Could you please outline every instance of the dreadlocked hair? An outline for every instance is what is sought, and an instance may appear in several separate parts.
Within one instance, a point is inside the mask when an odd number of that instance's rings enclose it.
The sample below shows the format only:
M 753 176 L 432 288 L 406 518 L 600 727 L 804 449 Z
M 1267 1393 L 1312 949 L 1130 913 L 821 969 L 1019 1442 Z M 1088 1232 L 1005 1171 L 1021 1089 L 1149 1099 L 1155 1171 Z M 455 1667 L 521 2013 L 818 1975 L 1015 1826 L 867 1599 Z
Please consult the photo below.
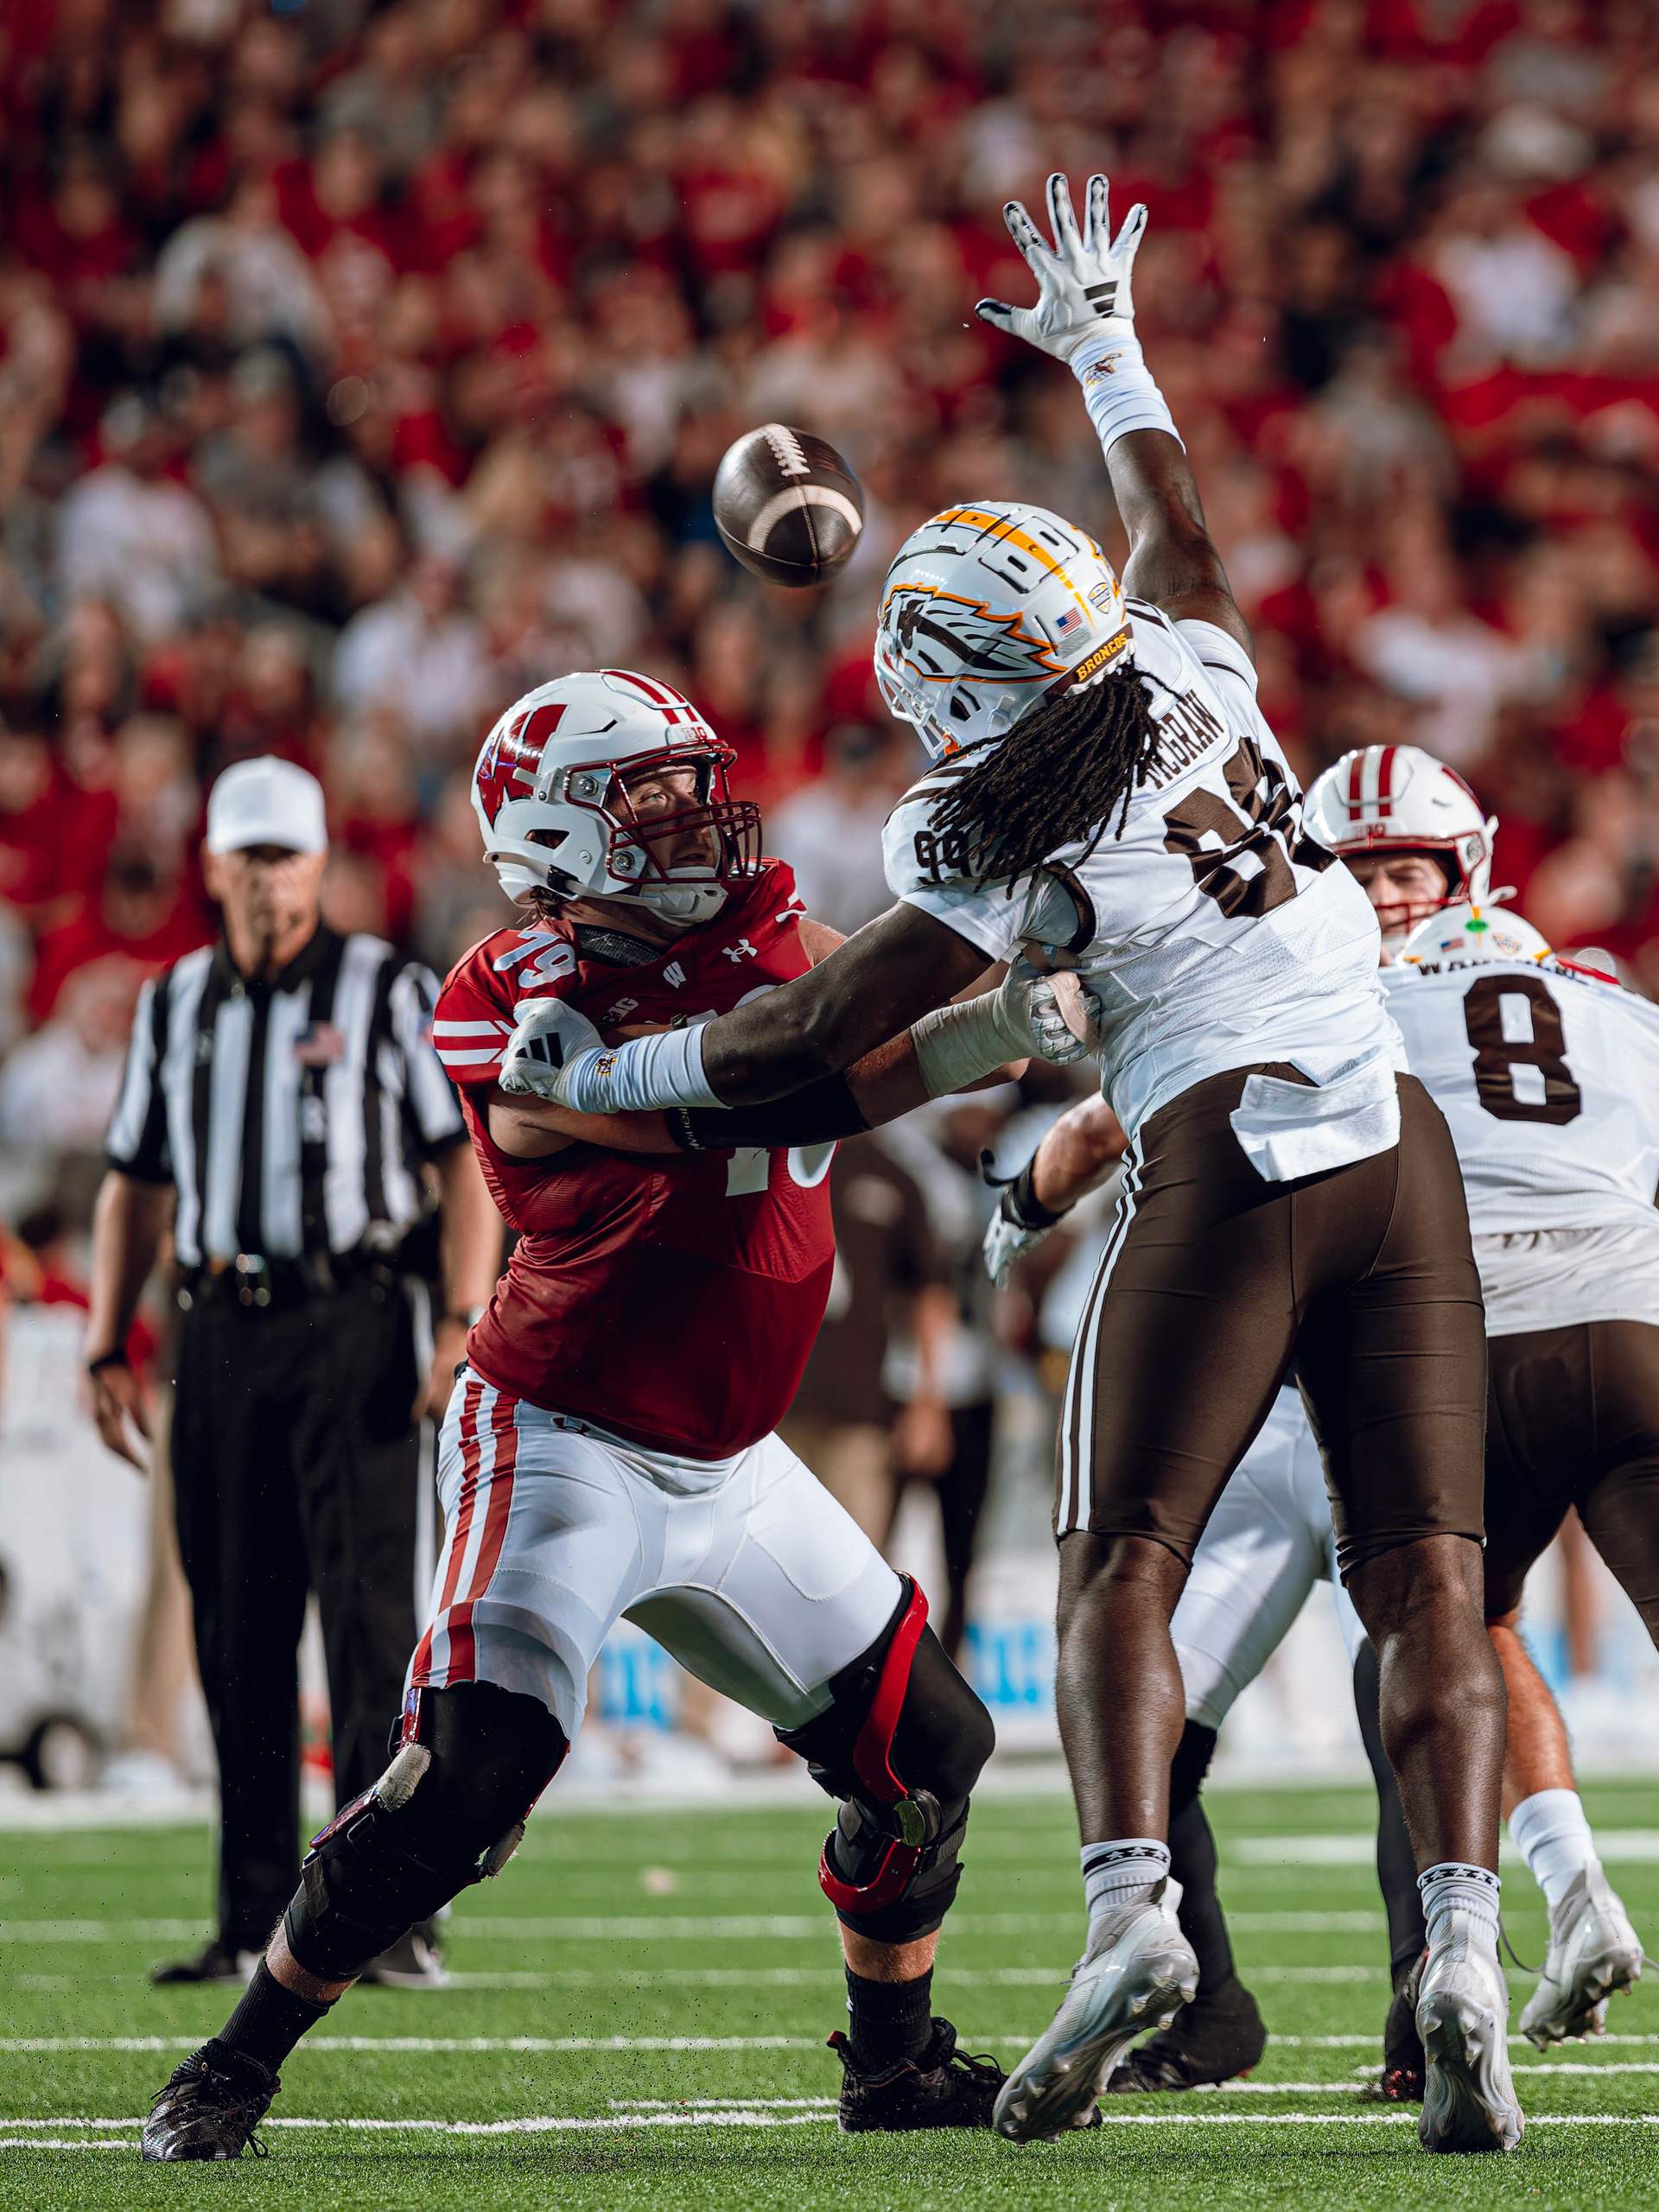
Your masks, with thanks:
M 1152 714 L 1151 676 L 1133 670 L 1070 691 L 1026 716 L 979 761 L 963 769 L 929 817 L 935 837 L 950 838 L 966 859 L 965 872 L 979 883 L 1009 879 L 1009 887 L 1065 847 L 1082 843 L 1087 859 L 1106 834 L 1116 812 L 1115 837 L 1122 837 L 1134 791 L 1147 779 L 1158 757 L 1158 728 Z

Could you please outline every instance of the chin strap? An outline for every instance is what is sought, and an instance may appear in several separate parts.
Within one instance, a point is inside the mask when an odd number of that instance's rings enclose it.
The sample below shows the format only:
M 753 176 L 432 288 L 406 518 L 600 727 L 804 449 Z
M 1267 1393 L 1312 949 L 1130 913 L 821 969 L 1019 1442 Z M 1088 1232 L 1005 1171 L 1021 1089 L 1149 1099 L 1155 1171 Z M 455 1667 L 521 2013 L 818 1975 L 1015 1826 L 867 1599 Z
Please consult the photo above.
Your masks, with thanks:
M 648 965 L 662 957 L 663 949 L 620 930 L 588 924 L 576 924 L 573 935 L 579 957 L 627 967 Z

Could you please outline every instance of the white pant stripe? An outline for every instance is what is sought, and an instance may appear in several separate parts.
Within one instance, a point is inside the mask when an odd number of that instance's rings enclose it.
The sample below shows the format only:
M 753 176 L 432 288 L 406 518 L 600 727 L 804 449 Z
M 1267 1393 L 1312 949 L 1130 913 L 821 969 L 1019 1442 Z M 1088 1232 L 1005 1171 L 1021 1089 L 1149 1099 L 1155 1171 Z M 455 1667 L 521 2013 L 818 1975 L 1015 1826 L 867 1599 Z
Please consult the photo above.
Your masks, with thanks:
M 1092 1503 L 1092 1464 L 1095 1405 L 1094 1370 L 1100 1319 L 1112 1270 L 1133 1220 L 1141 1166 L 1131 1147 L 1120 1195 L 1118 1214 L 1096 1276 L 1074 1344 L 1062 1415 L 1058 1534 L 1087 1526 Z M 1078 1444 L 1074 1456 L 1071 1443 L 1074 1413 L 1077 1421 Z
M 481 1390 L 471 1433 L 475 1441 L 477 1456 L 472 1510 L 452 1603 L 457 1606 L 475 1594 L 474 1588 L 487 1521 L 496 1452 L 496 1440 L 492 1420 L 499 1393 L 487 1384 Z

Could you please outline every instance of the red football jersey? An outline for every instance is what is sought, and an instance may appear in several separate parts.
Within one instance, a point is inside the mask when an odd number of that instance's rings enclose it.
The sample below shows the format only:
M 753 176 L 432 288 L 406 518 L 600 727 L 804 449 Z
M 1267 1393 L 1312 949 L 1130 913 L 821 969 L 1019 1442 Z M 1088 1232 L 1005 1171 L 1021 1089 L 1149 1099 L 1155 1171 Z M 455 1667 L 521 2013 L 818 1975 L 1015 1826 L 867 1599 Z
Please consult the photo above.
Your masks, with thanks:
M 471 950 L 448 977 L 435 1013 L 435 1046 L 461 1093 L 474 1143 L 498 1207 L 520 1235 L 502 1285 L 468 1338 L 468 1362 L 494 1387 L 548 1409 L 584 1418 L 649 1447 L 710 1459 L 743 1450 L 772 1429 L 791 1402 L 827 1302 L 835 1258 L 825 1147 L 807 1154 L 749 1149 L 705 1154 L 628 1155 L 583 1144 L 536 1161 L 511 1159 L 491 1141 L 482 1093 L 495 1082 L 518 1002 L 543 995 L 567 998 L 602 1031 L 712 1018 L 809 969 L 791 870 L 771 861 L 712 923 L 687 932 L 646 965 L 626 966 L 583 957 L 569 925 L 550 920 L 502 931 Z

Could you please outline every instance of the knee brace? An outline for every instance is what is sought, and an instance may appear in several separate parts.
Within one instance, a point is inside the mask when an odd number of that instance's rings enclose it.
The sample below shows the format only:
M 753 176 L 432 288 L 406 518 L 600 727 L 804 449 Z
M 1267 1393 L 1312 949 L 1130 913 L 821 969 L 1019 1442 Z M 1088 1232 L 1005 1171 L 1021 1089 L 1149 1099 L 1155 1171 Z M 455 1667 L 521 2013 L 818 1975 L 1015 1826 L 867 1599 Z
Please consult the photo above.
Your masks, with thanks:
M 812 1778 L 842 1806 L 820 1859 L 819 1881 L 842 1923 L 871 1939 L 893 1944 L 913 1940 L 937 1929 L 955 1895 L 971 1789 L 995 1744 L 990 1714 L 950 1662 L 926 1621 L 926 1599 L 906 1577 L 901 1606 L 875 1645 L 832 1681 L 830 1707 L 798 1730 L 777 1732 L 780 1741 L 807 1760 Z
M 415 1692 L 394 1738 L 391 1762 L 375 1785 L 344 1809 L 314 1839 L 302 1866 L 301 1885 L 283 1919 L 289 1948 L 298 1964 L 321 1980 L 349 1979 L 415 1923 L 429 1918 L 467 1886 L 499 1872 L 522 1838 L 527 1817 L 569 1748 L 560 1727 L 539 1700 L 483 1683 Z

